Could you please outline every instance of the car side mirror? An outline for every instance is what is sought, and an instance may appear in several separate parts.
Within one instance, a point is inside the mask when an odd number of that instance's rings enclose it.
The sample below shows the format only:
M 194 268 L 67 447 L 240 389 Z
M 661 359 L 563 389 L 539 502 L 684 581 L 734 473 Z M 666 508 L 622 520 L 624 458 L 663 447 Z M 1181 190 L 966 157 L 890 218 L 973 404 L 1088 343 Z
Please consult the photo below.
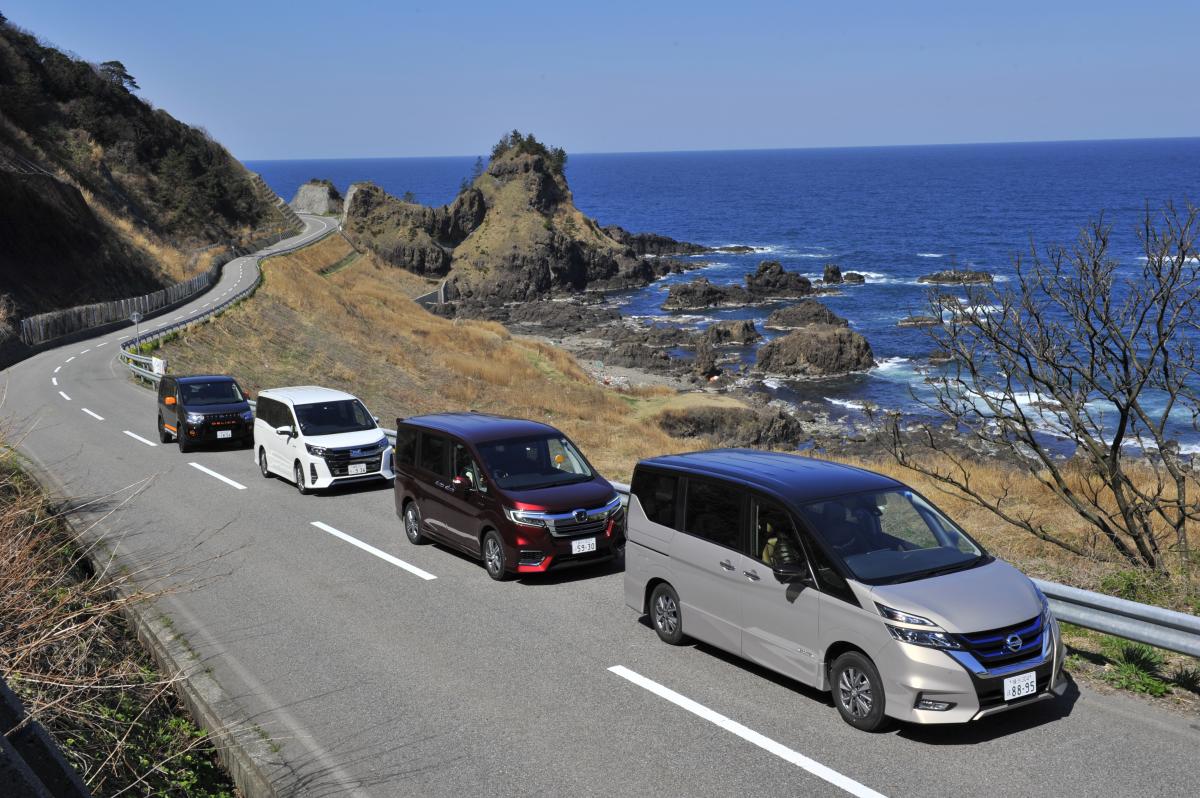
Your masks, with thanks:
M 172 396 L 167 396 L 164 400 L 164 404 L 168 406 L 174 406 L 177 402 L 176 397 Z
M 778 580 L 782 582 L 800 582 L 808 586 L 813 586 L 814 583 L 806 562 L 802 561 L 798 562 L 789 562 L 781 563 L 772 568 L 773 573 Z
M 294 431 L 291 427 L 279 427 L 275 429 L 276 434 L 282 436 L 291 437 Z
M 374 421 L 377 425 L 380 423 L 380 418 L 377 416 L 372 416 L 372 417 Z

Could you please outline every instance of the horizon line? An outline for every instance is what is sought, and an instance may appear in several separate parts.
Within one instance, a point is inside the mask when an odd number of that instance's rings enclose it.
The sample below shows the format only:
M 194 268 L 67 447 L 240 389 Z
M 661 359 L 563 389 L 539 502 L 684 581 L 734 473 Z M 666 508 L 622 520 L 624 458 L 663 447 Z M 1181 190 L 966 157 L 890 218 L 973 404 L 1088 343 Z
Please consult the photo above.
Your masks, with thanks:
M 694 154 L 725 153 L 749 153 L 850 150 L 904 149 L 943 147 L 995 146 L 1041 144 L 1103 143 L 1189 141 L 1200 140 L 1200 136 L 1149 136 L 1141 137 L 1059 139 L 1025 139 L 996 141 L 940 142 L 909 144 L 821 145 L 794 147 L 750 147 L 740 148 L 656 149 L 613 151 L 592 151 L 568 152 L 568 156 Z M 344 161 L 443 159 L 482 157 L 487 153 L 464 154 L 347 156 L 321 157 L 315 156 L 283 158 L 237 158 L 241 163 L 262 162 Z

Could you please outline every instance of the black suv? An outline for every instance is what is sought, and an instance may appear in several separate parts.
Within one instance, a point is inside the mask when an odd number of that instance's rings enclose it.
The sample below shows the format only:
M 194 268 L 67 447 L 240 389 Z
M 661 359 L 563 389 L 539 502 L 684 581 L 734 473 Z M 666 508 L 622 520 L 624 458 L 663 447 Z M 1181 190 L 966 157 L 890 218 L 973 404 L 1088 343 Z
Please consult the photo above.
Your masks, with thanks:
M 195 444 L 235 442 L 241 446 L 250 447 L 253 440 L 254 415 L 244 394 L 235 380 L 229 376 L 207 375 L 191 376 L 164 376 L 159 383 L 157 421 L 160 442 L 166 443 L 173 439 L 177 441 L 181 452 L 188 452 Z

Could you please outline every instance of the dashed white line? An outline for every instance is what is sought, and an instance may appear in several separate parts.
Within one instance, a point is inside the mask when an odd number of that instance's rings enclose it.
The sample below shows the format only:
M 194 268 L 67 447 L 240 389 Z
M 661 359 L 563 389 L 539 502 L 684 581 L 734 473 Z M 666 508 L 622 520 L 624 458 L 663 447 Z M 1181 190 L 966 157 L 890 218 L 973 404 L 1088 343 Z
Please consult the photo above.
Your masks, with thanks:
M 184 315 L 180 315 L 176 317 L 175 316 L 173 320 L 177 321 L 183 319 L 184 317 Z
M 53 373 L 57 374 L 61 369 L 63 367 L 60 365 L 55 368 Z
M 159 328 L 167 326 L 168 322 L 166 322 L 156 325 L 156 329 Z
M 71 401 L 71 397 L 64 392 L 60 390 L 59 393 L 63 398 L 64 399 L 68 401 Z
M 67 359 L 64 363 L 69 363 L 74 360 L 76 356 L 72 356 L 68 358 Z
M 418 567 L 397 558 L 385 552 L 321 522 L 311 522 L 312 525 L 361 549 L 387 562 L 403 569 L 427 581 L 436 579 L 436 576 Z
M 97 343 L 97 348 L 102 347 L 108 344 L 110 342 L 106 341 L 98 344 Z
M 813 775 L 859 798 L 886 798 L 882 794 L 753 730 L 722 715 L 660 684 L 622 666 L 610 666 L 609 671 L 703 719 L 799 767 Z
M 118 337 L 118 341 L 123 341 L 131 337 L 132 336 L 126 335 L 119 338 Z
M 84 350 L 83 349 L 80 353 L 80 355 L 85 354 L 93 350 L 90 349 L 92 348 L 88 348 Z
M 207 302 L 202 305 L 203 308 L 209 307 L 211 304 L 211 302 Z
M 132 432 L 128 430 L 123 430 L 124 434 L 146 445 L 153 447 L 157 446 L 157 444 Z
M 210 469 L 196 462 L 189 462 L 190 466 L 219 480 L 226 483 L 239 490 L 247 490 L 245 486 Z
M 54 386 L 58 386 L 58 381 L 56 377 L 52 377 L 52 385 Z
M 96 413 L 85 407 L 80 409 L 85 413 L 99 421 L 104 421 L 104 417 L 101 416 Z

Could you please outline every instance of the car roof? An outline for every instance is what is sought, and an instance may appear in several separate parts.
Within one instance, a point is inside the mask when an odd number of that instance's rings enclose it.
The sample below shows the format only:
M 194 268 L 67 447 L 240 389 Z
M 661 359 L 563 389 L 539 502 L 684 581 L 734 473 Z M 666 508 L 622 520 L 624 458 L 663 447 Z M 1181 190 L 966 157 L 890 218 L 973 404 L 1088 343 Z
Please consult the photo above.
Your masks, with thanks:
M 171 375 L 172 379 L 181 384 L 201 382 L 235 382 L 234 378 L 227 375 Z
M 452 412 L 424 415 L 401 419 L 399 423 L 412 425 L 445 432 L 473 442 L 480 442 L 543 435 L 562 435 L 560 431 L 549 425 L 530 420 L 473 412 Z
M 350 394 L 343 391 L 316 386 L 292 386 L 277 388 L 265 389 L 259 392 L 259 396 L 289 402 L 294 405 L 299 405 L 329 401 L 351 400 L 357 398 Z
M 749 486 L 761 488 L 782 498 L 798 504 L 838 495 L 873 490 L 887 490 L 905 486 L 895 479 L 864 469 L 796 454 L 747 449 L 726 448 L 655 457 L 643 460 L 638 465 L 682 471 L 692 474 L 733 480 Z

